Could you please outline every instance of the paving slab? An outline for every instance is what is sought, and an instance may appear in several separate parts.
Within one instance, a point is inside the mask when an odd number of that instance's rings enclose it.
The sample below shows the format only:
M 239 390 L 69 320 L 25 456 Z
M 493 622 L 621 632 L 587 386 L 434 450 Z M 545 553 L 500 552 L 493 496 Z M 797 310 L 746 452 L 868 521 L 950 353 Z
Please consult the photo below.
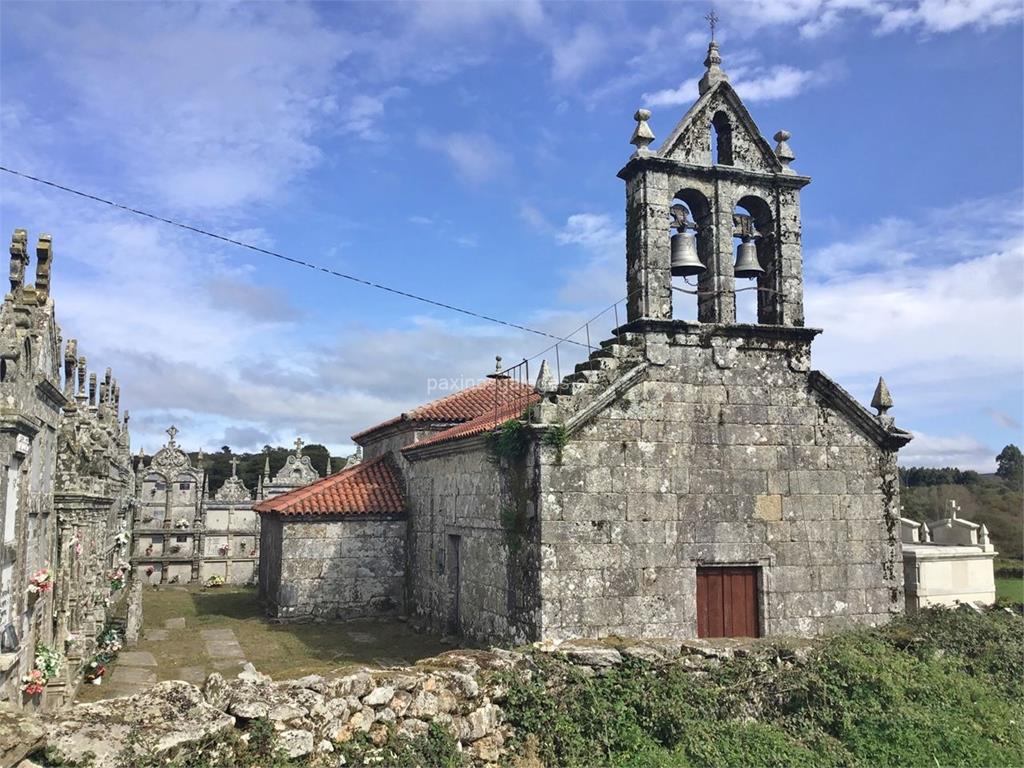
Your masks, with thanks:
M 214 641 L 236 641 L 236 636 L 232 629 L 228 628 L 220 628 L 216 629 L 206 629 L 199 632 L 203 640 Z
M 148 669 L 140 667 L 131 667 L 117 665 L 112 672 L 112 681 L 116 684 L 122 684 L 124 683 L 142 685 L 152 685 L 156 683 L 156 674 Z
M 210 661 L 210 666 L 217 671 L 234 670 L 239 670 L 245 659 L 231 658 L 215 658 Z
M 144 632 L 144 639 L 147 641 L 166 641 L 169 637 L 169 629 L 146 629 Z
M 208 640 L 204 643 L 206 654 L 212 658 L 244 658 L 244 651 L 235 639 L 230 641 L 220 640 Z
M 117 661 L 119 665 L 131 667 L 152 667 L 157 666 L 157 662 L 152 653 L 144 651 L 123 651 L 119 653 Z
M 205 681 L 207 677 L 207 671 L 205 667 L 190 666 L 177 669 L 177 678 L 197 685 L 202 685 Z
M 166 629 L 180 629 L 185 628 L 186 624 L 184 617 L 174 617 L 176 618 L 167 619 L 164 624 Z
M 379 640 L 378 636 L 370 633 L 355 631 L 349 631 L 347 634 L 348 638 L 357 643 L 364 643 L 366 644 L 378 642 Z

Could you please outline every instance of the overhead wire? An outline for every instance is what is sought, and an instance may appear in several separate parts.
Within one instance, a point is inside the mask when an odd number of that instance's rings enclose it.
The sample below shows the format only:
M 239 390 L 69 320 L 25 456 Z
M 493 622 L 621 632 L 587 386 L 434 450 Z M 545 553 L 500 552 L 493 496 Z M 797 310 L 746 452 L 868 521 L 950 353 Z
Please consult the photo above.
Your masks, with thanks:
M 561 336 L 433 299 L 340 271 L 318 264 L 293 257 L 144 210 L 126 205 L 62 184 L 21 171 L 0 165 L 0 171 L 86 199 L 107 205 L 135 215 L 156 221 L 272 257 L 295 265 L 343 279 L 388 293 L 503 326 L 556 340 L 556 344 L 563 342 L 583 347 L 588 345 Z

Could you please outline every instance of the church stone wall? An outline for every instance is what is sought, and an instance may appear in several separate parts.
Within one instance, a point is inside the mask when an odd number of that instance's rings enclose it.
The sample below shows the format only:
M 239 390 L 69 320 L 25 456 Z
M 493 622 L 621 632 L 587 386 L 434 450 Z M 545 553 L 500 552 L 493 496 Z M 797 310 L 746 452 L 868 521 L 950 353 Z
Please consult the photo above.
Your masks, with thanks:
M 431 454 L 418 456 L 409 463 L 409 586 L 410 612 L 435 632 L 457 634 L 480 641 L 489 641 L 516 644 L 536 638 L 537 574 L 536 549 L 527 538 L 511 549 L 502 518 L 503 508 L 510 503 L 507 472 L 492 460 L 482 439 L 433 448 Z M 526 494 L 531 494 L 532 478 L 526 477 Z
M 280 620 L 318 620 L 354 618 L 401 612 L 404 601 L 405 545 L 405 520 L 367 516 L 328 519 L 318 518 L 283 519 L 277 515 L 263 514 L 263 544 L 279 554 L 279 578 L 270 578 L 267 593 L 261 596 L 271 616 Z
M 775 341 L 752 330 L 740 338 L 716 337 L 713 330 L 644 335 L 649 368 L 643 379 L 569 438 L 559 465 L 552 449 L 544 448 L 541 465 L 542 636 L 554 638 L 609 635 L 696 637 L 696 568 L 708 565 L 752 565 L 760 568 L 760 621 L 762 634 L 814 634 L 856 623 L 876 624 L 903 610 L 898 536 L 893 523 L 899 513 L 894 455 L 877 447 L 808 387 L 809 342 Z

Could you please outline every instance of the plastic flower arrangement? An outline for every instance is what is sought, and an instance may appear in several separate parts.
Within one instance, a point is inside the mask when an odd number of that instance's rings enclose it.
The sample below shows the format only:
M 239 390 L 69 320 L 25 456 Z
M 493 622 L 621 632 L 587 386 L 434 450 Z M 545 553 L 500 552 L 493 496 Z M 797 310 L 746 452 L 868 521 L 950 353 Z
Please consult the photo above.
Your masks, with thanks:
M 155 570 L 153 566 L 148 566 L 145 570 L 146 575 L 151 577 Z
M 49 592 L 53 587 L 53 575 L 49 568 L 44 567 L 33 573 L 29 580 L 29 585 L 27 589 L 31 593 L 36 594 Z
M 115 543 L 118 547 L 122 547 L 127 545 L 129 540 L 129 536 L 126 532 L 122 531 L 115 536 Z
M 113 659 L 122 648 L 122 640 L 118 630 L 111 628 L 103 632 L 98 638 L 97 643 L 99 653 L 97 654 L 96 659 L 102 663 L 107 663 Z
M 174 524 L 174 528 L 179 529 L 185 529 L 189 527 L 189 523 L 186 519 L 182 518 L 177 520 L 176 520 Z
M 110 591 L 115 592 L 121 589 L 124 585 L 124 571 L 120 567 L 110 572 L 109 576 L 110 584 Z
M 223 544 L 218 547 L 219 554 L 222 556 L 228 556 L 230 549 L 228 544 Z
M 47 679 L 49 679 L 59 674 L 64 660 L 62 654 L 55 649 L 45 645 L 37 645 L 35 659 L 35 668 L 42 671 Z
M 206 587 L 218 587 L 223 586 L 225 582 L 224 578 L 216 574 L 209 577 L 204 583 Z
M 34 696 L 41 693 L 44 689 L 47 680 L 41 670 L 37 669 L 32 669 L 29 674 L 22 677 L 22 685 L 21 689 L 27 696 Z
M 85 674 L 85 681 L 98 685 L 102 682 L 102 678 L 106 671 L 106 667 L 105 664 L 98 660 L 93 660 L 87 667 Z

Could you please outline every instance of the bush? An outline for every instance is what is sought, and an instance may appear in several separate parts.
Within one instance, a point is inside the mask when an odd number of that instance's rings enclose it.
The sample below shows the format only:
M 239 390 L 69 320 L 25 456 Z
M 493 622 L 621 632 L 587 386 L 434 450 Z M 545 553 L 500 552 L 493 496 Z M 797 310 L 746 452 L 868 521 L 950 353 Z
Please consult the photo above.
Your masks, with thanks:
M 1019 724 L 1024 714 L 1024 620 L 997 610 L 981 616 L 969 611 L 929 610 L 882 628 L 839 634 L 816 646 L 806 662 L 790 664 L 779 661 L 790 656 L 783 649 L 723 663 L 720 667 L 695 674 L 676 664 L 655 665 L 632 659 L 596 676 L 549 656 L 536 656 L 537 672 L 528 678 L 514 671 L 500 675 L 509 692 L 503 706 L 515 729 L 518 749 L 530 737 L 531 749 L 546 766 L 677 766 L 1018 765 L 1024 750 Z

